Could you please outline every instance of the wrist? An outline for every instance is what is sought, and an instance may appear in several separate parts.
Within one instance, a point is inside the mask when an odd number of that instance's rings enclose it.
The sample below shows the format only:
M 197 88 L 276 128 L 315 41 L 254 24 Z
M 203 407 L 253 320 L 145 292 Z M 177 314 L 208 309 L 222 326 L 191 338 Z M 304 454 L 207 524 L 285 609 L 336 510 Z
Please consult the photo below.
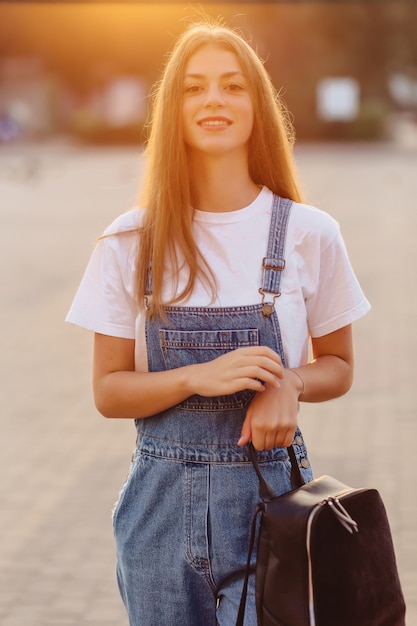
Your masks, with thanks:
M 294 375 L 293 377 L 298 395 L 298 399 L 302 399 L 301 398 L 305 391 L 305 384 L 304 379 L 300 373 L 296 370 L 291 368 L 287 370 L 292 373 Z
M 196 365 L 192 364 L 181 367 L 177 369 L 177 373 L 179 380 L 179 384 L 181 388 L 186 395 L 188 397 L 197 393 L 198 384 L 195 379 L 195 369 Z

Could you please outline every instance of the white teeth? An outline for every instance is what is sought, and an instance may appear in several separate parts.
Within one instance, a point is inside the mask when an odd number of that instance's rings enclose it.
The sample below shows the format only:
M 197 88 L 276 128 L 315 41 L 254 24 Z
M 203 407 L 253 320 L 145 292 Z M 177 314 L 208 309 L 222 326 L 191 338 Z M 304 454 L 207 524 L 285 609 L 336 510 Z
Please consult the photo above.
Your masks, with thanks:
M 227 122 L 224 120 L 208 120 L 201 123 L 202 126 L 220 126 L 227 125 Z

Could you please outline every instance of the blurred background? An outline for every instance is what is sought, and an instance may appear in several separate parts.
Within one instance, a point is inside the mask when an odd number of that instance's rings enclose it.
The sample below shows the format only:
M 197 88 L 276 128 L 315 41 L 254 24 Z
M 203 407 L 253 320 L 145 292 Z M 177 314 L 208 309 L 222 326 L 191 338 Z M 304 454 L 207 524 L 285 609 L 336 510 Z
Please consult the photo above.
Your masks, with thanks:
M 55 135 L 64 135 L 81 141 L 105 144 L 141 141 L 143 124 L 147 114 L 149 88 L 159 76 L 165 53 L 189 19 L 203 11 L 216 17 L 220 14 L 251 37 L 292 114 L 300 140 L 334 139 L 357 140 L 376 140 L 385 138 L 398 129 L 415 132 L 417 112 L 417 4 L 413 1 L 294 2 L 203 3 L 198 10 L 188 3 L 99 3 L 13 3 L 0 3 L 0 143 L 45 139 Z
M 355 324 L 356 377 L 352 392 L 332 402 L 301 406 L 300 421 L 315 474 L 332 474 L 348 485 L 378 488 L 386 505 L 408 608 L 407 626 L 417 626 L 417 500 L 414 465 L 417 434 L 417 397 L 415 356 L 417 352 L 417 245 L 417 2 L 413 0 L 332 0 L 321 2 L 295 0 L 291 2 L 201 3 L 0 2 L 0 383 L 1 387 L 0 448 L 0 626 L 127 626 L 127 621 L 115 580 L 111 509 L 128 469 L 136 434 L 131 420 L 105 420 L 99 417 L 90 392 L 92 336 L 63 322 L 97 238 L 114 218 L 136 204 L 150 89 L 159 76 L 168 50 L 185 25 L 205 12 L 241 29 L 259 51 L 294 120 L 297 139 L 294 155 L 307 201 L 338 219 L 356 275 L 372 305 L 371 312 Z

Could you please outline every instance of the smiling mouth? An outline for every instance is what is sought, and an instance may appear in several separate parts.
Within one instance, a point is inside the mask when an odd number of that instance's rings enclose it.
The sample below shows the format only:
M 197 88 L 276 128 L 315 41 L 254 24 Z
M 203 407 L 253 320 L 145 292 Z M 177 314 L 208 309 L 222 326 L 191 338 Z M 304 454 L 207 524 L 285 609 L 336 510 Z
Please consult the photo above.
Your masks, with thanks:
M 225 127 L 230 125 L 231 123 L 230 121 L 224 118 L 220 118 L 222 119 L 205 119 L 198 122 L 199 127 Z

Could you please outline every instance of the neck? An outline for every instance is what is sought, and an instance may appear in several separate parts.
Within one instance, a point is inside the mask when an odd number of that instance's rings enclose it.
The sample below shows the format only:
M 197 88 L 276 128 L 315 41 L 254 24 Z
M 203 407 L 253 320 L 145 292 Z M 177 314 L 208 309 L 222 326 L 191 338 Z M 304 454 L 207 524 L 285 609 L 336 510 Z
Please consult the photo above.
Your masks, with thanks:
M 202 211 L 215 212 L 229 212 L 243 208 L 253 202 L 259 193 L 259 187 L 250 179 L 246 159 L 244 163 L 234 160 L 209 157 L 194 159 L 190 156 L 189 163 L 192 206 Z

